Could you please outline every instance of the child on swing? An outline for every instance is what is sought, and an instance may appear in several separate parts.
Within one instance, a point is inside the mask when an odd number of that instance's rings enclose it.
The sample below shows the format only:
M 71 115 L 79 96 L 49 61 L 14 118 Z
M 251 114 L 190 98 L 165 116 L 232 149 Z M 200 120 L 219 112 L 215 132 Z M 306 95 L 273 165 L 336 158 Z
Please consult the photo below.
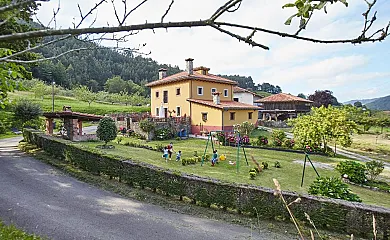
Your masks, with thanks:
M 212 162 L 211 160 L 212 165 L 210 166 L 214 166 L 215 164 L 216 162 L 217 164 L 218 158 L 217 150 L 215 150 L 213 151 Z

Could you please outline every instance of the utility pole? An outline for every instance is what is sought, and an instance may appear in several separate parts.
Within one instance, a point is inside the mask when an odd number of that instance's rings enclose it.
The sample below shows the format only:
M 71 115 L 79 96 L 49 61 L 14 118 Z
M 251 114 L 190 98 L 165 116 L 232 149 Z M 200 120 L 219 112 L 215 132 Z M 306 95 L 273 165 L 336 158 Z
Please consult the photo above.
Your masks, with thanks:
M 54 112 L 54 89 L 55 83 L 56 82 L 52 81 L 52 112 Z

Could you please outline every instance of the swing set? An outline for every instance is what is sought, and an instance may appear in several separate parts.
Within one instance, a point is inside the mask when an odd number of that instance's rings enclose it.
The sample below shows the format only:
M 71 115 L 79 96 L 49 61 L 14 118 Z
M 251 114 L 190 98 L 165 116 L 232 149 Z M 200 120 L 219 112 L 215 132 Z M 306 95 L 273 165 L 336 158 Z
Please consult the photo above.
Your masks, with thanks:
M 215 148 L 214 143 L 214 139 L 212 138 L 217 138 L 213 135 L 220 133 L 223 133 L 224 135 L 224 141 L 225 139 L 224 145 L 226 146 L 227 140 L 226 142 L 227 136 L 226 138 L 227 134 L 232 133 L 236 138 L 236 143 L 237 151 L 236 158 L 236 162 L 237 174 L 239 171 L 239 166 L 240 152 L 240 148 L 242 148 L 246 162 L 247 165 L 249 165 L 246 154 L 245 150 L 244 145 L 241 144 L 241 137 L 239 132 L 233 131 L 211 131 L 213 132 L 209 132 L 208 137 L 203 155 L 202 157 L 201 166 L 203 166 L 207 150 L 210 142 L 211 142 L 211 147 L 214 153 Z

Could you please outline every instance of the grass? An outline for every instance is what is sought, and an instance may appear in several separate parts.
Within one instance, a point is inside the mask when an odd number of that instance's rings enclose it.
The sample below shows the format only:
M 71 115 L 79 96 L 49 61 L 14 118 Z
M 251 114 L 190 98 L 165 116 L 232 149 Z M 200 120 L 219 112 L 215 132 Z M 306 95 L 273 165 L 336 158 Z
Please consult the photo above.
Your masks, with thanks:
M 8 225 L 6 225 L 0 221 L 0 239 L 9 240 L 38 240 L 42 239 L 42 238 L 32 234 L 29 234 L 19 229 L 12 225 L 6 226 Z
M 135 112 L 145 112 L 150 111 L 150 108 L 145 106 L 128 106 L 115 104 L 93 103 L 89 107 L 87 102 L 83 102 L 71 97 L 55 96 L 55 111 L 62 111 L 63 106 L 72 106 L 72 111 L 77 112 L 87 113 L 101 115 L 112 113 L 119 113 L 124 112 L 128 113 Z M 16 91 L 9 94 L 10 99 L 14 101 L 20 98 L 26 98 L 34 102 L 39 103 L 44 111 L 52 111 L 52 101 L 51 97 L 47 97 L 43 99 L 38 99 L 34 98 L 34 94 L 32 92 Z
M 295 191 L 299 193 L 307 193 L 310 184 L 315 180 L 316 176 L 314 171 L 311 167 L 307 167 L 305 172 L 304 187 L 300 187 L 303 165 L 292 162 L 295 160 L 304 160 L 304 154 L 284 152 L 279 152 L 270 150 L 248 149 L 245 150 L 248 158 L 249 166 L 247 166 L 242 151 L 240 153 L 239 170 L 237 173 L 237 166 L 231 165 L 227 162 L 236 160 L 237 149 L 233 147 L 217 146 L 218 154 L 226 154 L 227 160 L 222 161 L 214 167 L 210 167 L 210 163 L 205 163 L 202 167 L 201 164 L 182 166 L 181 162 L 176 162 L 174 157 L 167 164 L 162 158 L 162 153 L 138 148 L 133 148 L 129 146 L 114 144 L 116 148 L 113 150 L 99 150 L 105 153 L 119 156 L 130 159 L 134 159 L 149 163 L 157 166 L 206 177 L 216 178 L 224 181 L 247 184 L 251 184 L 265 187 L 274 188 L 273 178 L 278 179 L 284 190 L 288 190 Z M 353 186 L 353 191 L 361 197 L 364 203 L 383 206 L 390 208 L 390 194 L 372 191 L 367 189 Z M 197 151 L 198 155 L 202 155 L 206 144 L 205 140 L 197 139 L 190 139 L 188 140 L 173 141 L 175 151 L 182 150 L 182 157 L 192 157 L 194 152 Z M 250 159 L 252 155 L 260 163 L 264 161 L 269 164 L 269 169 L 264 171 L 257 176 L 255 180 L 250 180 L 249 175 L 249 170 L 255 166 Z M 313 162 L 326 163 L 333 167 L 343 159 L 323 156 L 312 155 L 310 157 Z M 158 144 L 166 145 L 171 141 L 158 141 L 148 142 L 132 138 L 125 138 L 122 142 L 130 141 L 155 146 Z M 339 176 L 339 173 L 334 170 L 329 170 L 318 168 L 319 175 L 326 177 Z M 94 148 L 102 143 L 96 142 L 86 142 L 81 144 Z M 277 160 L 281 163 L 281 168 L 272 167 Z M 211 154 L 211 148 L 206 152 Z
M 346 148 L 347 150 L 366 156 L 374 159 L 381 160 L 386 162 L 390 162 L 390 139 L 383 139 L 380 135 L 364 134 L 359 135 L 355 134 L 353 137 L 353 141 L 352 145 L 348 148 Z
M 7 132 L 3 134 L 0 134 L 0 139 L 12 138 L 14 137 L 21 136 L 19 135 L 18 135 L 12 132 Z

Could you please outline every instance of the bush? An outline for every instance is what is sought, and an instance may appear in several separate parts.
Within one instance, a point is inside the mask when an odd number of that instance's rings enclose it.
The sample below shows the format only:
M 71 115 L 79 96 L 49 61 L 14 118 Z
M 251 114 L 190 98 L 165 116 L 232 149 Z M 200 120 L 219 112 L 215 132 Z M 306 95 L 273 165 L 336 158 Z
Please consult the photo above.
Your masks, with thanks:
M 346 160 L 348 161 L 341 162 L 336 166 L 336 170 L 340 172 L 340 174 L 344 177 L 346 177 L 351 181 L 355 183 L 359 183 L 360 184 L 365 182 L 366 180 L 365 171 L 366 169 L 364 165 L 354 161 Z
M 42 114 L 43 113 L 40 105 L 36 103 L 34 103 L 26 99 L 22 99 L 17 102 L 13 108 L 15 120 L 20 122 L 22 127 L 24 127 L 27 122 L 30 121 L 37 120 Z
M 277 161 L 274 163 L 274 167 L 277 168 L 281 168 L 281 165 L 279 161 Z
M 261 166 L 262 164 L 262 169 L 268 169 L 268 163 L 266 162 L 262 162 Z
M 155 135 L 158 140 L 166 140 L 171 139 L 175 136 L 174 135 L 169 128 L 160 128 L 162 129 L 155 130 Z
M 251 180 L 254 180 L 255 179 L 257 175 L 257 171 L 256 168 L 252 168 L 251 170 L 250 168 L 249 175 Z
M 379 176 L 377 175 L 379 175 L 383 172 L 384 168 L 384 164 L 382 161 L 378 161 L 372 160 L 374 161 L 367 162 L 366 165 L 366 170 L 367 174 L 372 182 L 373 181 Z
M 261 136 L 261 134 L 258 138 L 258 142 L 256 143 L 260 146 L 263 146 L 268 144 L 268 138 L 265 136 Z
M 295 143 L 294 139 L 285 139 L 284 142 L 284 146 L 291 149 L 292 148 L 294 147 Z
M 117 136 L 117 128 L 113 119 L 106 117 L 99 121 L 99 125 L 98 125 L 96 133 L 97 133 L 97 136 L 100 140 L 105 142 L 105 144 L 106 146 L 108 142 L 114 140 Z
M 148 120 L 149 119 L 144 119 L 139 122 L 139 127 L 145 132 L 149 134 L 151 132 L 155 129 L 155 123 Z
M 339 178 L 330 177 L 332 178 L 326 177 L 317 177 L 315 181 L 311 184 L 309 190 L 309 194 L 324 196 L 337 199 L 341 199 L 349 201 L 360 202 L 361 202 L 361 200 L 358 195 L 352 193 L 347 184 L 343 183 Z
M 273 130 L 271 136 L 272 141 L 273 145 L 278 146 L 282 146 L 283 143 L 286 138 L 286 133 L 284 131 L 280 130 Z

